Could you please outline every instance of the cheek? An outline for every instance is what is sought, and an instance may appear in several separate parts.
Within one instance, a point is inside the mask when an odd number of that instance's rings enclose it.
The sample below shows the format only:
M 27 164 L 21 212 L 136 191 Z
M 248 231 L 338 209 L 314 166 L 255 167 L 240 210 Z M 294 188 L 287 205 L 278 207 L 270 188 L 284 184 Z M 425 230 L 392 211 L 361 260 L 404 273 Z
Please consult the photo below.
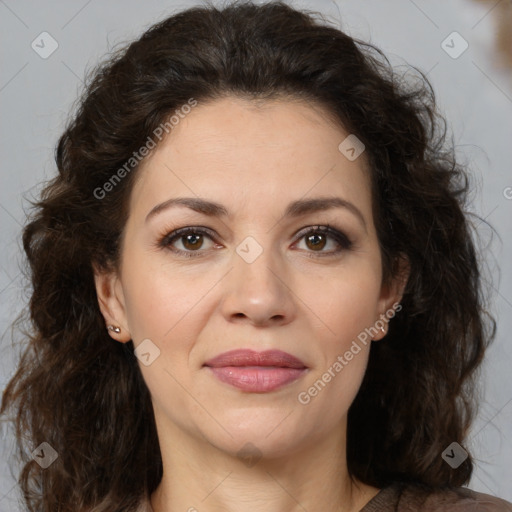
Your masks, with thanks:
M 203 325 L 201 315 L 207 302 L 205 296 L 218 280 L 207 274 L 193 276 L 185 270 L 176 269 L 170 265 L 154 264 L 149 256 L 144 255 L 140 257 L 127 258 L 128 263 L 123 270 L 126 283 L 125 287 L 125 297 L 126 315 L 135 348 L 144 340 L 149 339 L 159 348 L 159 354 L 149 366 L 139 363 L 143 377 L 154 401 L 162 407 L 170 403 L 184 410 L 190 405 L 180 383 L 189 382 L 189 355 L 200 334 Z
M 135 254 L 131 257 L 127 256 L 125 265 L 123 269 L 126 314 L 135 345 L 144 338 L 154 339 L 159 344 L 167 343 L 176 331 L 182 329 L 185 324 L 189 323 L 190 314 L 196 308 L 200 308 L 201 300 L 215 283 L 215 279 L 211 275 L 205 274 L 200 276 L 189 273 L 186 268 L 178 268 L 158 262 L 149 254 Z
M 297 294 L 304 303 L 308 315 L 319 320 L 325 340 L 332 340 L 332 345 L 338 348 L 355 338 L 361 331 L 370 326 L 377 320 L 378 316 L 377 312 L 380 293 L 380 276 L 375 269 L 369 267 L 362 270 L 356 270 L 348 266 L 339 269 L 328 276 L 303 277 L 298 281 Z
M 358 392 L 366 371 L 371 342 L 371 336 L 365 333 L 365 329 L 373 325 L 377 317 L 376 313 L 379 291 L 378 278 L 367 272 L 366 278 L 339 275 L 338 279 L 331 279 L 330 285 L 322 290 L 311 288 L 309 307 L 314 304 L 318 309 L 311 307 L 321 320 L 321 327 L 312 329 L 318 349 L 314 370 L 301 389 L 297 398 L 306 413 L 306 423 L 313 417 L 322 417 L 323 424 L 319 428 L 323 431 L 327 431 L 340 421 L 347 412 Z M 313 322 L 315 316 L 310 315 Z M 311 429 L 314 422 L 311 420 Z
M 159 345 L 169 345 L 179 334 L 181 346 L 187 346 L 186 339 L 192 339 L 200 333 L 202 318 L 214 306 L 208 302 L 208 295 L 218 296 L 220 274 L 213 272 L 198 273 L 196 268 L 169 264 L 155 263 L 155 257 L 134 251 L 126 260 L 123 270 L 127 322 L 135 344 L 146 338 L 154 339 Z M 340 349 L 339 345 L 351 340 L 377 319 L 376 313 L 380 287 L 380 276 L 369 260 L 356 258 L 337 269 L 309 268 L 309 272 L 297 272 L 289 284 L 296 298 L 291 297 L 298 310 L 303 310 L 305 319 L 309 317 L 311 335 L 320 336 L 325 340 L 332 340 L 333 348 Z M 210 294 L 213 288 L 217 288 L 217 293 Z

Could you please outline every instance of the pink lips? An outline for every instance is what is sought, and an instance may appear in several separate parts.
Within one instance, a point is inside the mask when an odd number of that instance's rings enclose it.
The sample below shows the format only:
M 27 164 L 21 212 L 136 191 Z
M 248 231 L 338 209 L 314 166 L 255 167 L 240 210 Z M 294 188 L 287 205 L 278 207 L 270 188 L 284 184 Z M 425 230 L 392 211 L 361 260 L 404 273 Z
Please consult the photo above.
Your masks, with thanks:
M 209 367 L 214 375 L 221 381 L 248 392 L 264 393 L 275 390 L 301 377 L 308 369 L 304 363 L 290 354 L 277 350 L 270 350 L 262 352 L 257 352 L 250 350 L 232 350 L 207 361 L 204 366 Z

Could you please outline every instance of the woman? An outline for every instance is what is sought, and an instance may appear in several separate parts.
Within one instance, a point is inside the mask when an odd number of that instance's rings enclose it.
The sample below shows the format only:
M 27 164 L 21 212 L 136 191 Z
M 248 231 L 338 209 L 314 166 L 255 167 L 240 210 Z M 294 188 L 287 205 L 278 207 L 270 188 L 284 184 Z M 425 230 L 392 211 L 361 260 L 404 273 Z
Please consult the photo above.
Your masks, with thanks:
M 19 446 L 25 456 L 20 482 L 29 511 L 297 511 L 512 510 L 507 501 L 459 487 L 469 482 L 474 463 L 464 441 L 475 412 L 475 373 L 494 334 L 493 323 L 484 313 L 479 272 L 470 224 L 463 212 L 468 177 L 447 146 L 429 83 L 400 83 L 380 51 L 281 3 L 249 4 L 189 9 L 162 21 L 97 70 L 55 153 L 59 174 L 46 188 L 22 236 L 34 287 L 29 309 L 34 329 L 19 368 L 3 394 L 2 411 L 14 410 Z

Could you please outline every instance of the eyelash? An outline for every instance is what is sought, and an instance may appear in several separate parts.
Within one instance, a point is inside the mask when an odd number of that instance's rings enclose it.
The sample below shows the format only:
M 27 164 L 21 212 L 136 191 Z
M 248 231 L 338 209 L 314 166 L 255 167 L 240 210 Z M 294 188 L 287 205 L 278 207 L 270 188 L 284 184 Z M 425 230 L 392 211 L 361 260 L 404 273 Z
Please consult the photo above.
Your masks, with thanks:
M 339 244 L 340 248 L 329 252 L 325 252 L 307 251 L 307 256 L 312 258 L 331 257 L 336 256 L 343 251 L 352 249 L 353 243 L 345 234 L 333 228 L 329 225 L 322 226 L 318 225 L 306 228 L 306 231 L 302 230 L 296 235 L 298 242 L 307 236 L 313 234 L 320 234 L 329 235 Z M 207 228 L 198 226 L 199 227 L 186 227 L 175 230 L 159 238 L 157 245 L 160 248 L 166 248 L 179 255 L 189 258 L 199 257 L 206 251 L 185 251 L 172 247 L 172 243 L 188 234 L 205 235 L 215 242 L 215 236 L 211 230 Z

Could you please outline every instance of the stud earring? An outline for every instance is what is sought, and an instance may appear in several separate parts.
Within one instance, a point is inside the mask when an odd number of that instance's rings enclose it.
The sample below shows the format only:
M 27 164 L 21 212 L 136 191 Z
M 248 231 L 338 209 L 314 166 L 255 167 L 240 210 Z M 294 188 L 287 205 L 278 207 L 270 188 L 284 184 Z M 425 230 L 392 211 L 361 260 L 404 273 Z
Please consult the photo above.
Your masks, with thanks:
M 116 333 L 120 333 L 121 331 L 121 329 L 117 326 L 109 325 L 108 328 L 108 330 L 112 331 Z

